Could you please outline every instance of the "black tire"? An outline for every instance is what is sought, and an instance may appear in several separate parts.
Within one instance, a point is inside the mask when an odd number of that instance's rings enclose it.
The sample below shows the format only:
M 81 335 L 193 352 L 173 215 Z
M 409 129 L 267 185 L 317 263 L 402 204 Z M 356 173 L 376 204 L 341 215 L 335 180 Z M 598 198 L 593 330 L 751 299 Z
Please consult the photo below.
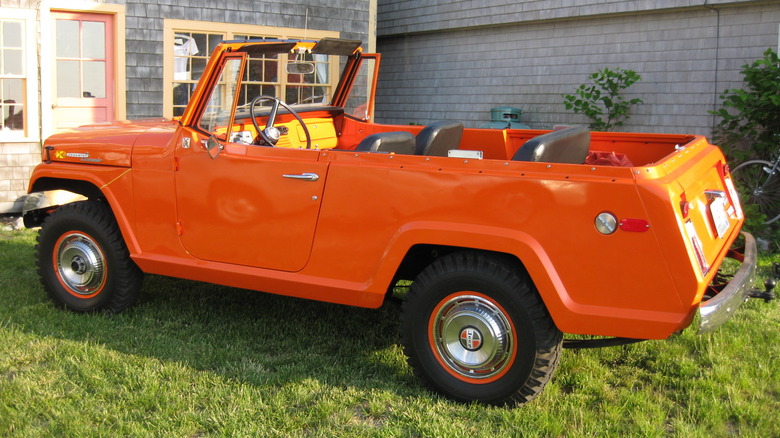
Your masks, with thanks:
M 443 395 L 462 402 L 476 401 L 496 405 L 515 405 L 527 403 L 540 393 L 557 368 L 562 345 L 562 334 L 555 325 L 531 280 L 517 261 L 498 255 L 475 252 L 458 252 L 440 258 L 424 270 L 413 283 L 403 307 L 401 329 L 406 354 L 415 374 Z
M 732 174 L 738 185 L 742 189 L 743 195 L 747 195 L 745 202 L 757 205 L 760 212 L 766 216 L 764 224 L 770 224 L 780 219 L 780 175 L 776 174 L 770 176 L 769 171 L 773 168 L 773 163 L 763 160 L 750 160 L 740 164 L 733 169 Z
M 132 260 L 117 224 L 108 206 L 98 201 L 82 201 L 65 205 L 52 212 L 43 223 L 37 238 L 36 261 L 39 276 L 45 290 L 57 306 L 81 313 L 85 312 L 106 311 L 112 313 L 119 313 L 129 307 L 136 301 L 143 283 L 143 273 Z

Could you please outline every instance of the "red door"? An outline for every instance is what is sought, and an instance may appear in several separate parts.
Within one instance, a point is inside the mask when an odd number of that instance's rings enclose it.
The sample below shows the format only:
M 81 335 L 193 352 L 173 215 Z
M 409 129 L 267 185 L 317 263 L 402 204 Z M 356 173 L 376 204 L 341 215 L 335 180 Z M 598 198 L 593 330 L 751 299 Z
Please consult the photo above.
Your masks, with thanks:
M 53 106 L 55 130 L 59 130 L 96 122 L 113 121 L 114 117 L 113 15 L 98 14 L 56 12 L 52 14 L 55 19 L 55 66 L 54 83 L 55 97 Z

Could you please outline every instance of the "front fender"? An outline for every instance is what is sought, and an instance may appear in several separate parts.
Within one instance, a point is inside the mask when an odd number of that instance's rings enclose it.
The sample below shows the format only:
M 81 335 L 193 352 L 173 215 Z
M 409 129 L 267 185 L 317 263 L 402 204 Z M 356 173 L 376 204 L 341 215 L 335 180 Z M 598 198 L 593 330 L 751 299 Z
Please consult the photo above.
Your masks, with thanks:
M 29 183 L 28 196 L 37 193 L 46 193 L 62 190 L 79 195 L 89 199 L 105 199 L 108 203 L 121 230 L 131 255 L 139 254 L 140 249 L 135 237 L 134 229 L 135 217 L 132 189 L 132 169 L 104 166 L 77 164 L 53 163 L 41 163 L 34 169 Z M 26 203 L 25 210 L 41 210 L 58 205 L 63 200 L 43 197 L 42 203 Z

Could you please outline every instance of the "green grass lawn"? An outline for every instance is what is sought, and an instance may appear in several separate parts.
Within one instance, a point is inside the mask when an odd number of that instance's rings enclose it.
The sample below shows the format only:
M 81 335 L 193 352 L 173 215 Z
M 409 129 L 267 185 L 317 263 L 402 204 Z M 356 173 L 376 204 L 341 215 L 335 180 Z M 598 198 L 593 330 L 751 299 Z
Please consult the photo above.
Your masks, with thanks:
M 735 317 L 715 333 L 698 336 L 688 331 L 667 340 L 594 350 L 565 350 L 557 373 L 540 397 L 525 406 L 513 409 L 459 404 L 430 393 L 414 378 L 404 359 L 398 336 L 399 305 L 391 303 L 376 311 L 307 301 L 156 276 L 147 276 L 140 303 L 120 316 L 80 315 L 55 309 L 38 282 L 34 265 L 34 231 L 1 231 L 0 236 L 0 436 L 150 436 L 173 437 L 236 436 L 374 436 L 401 437 L 600 436 L 765 437 L 780 436 L 780 313 L 777 302 L 748 301 Z M 777 255 L 763 257 L 764 266 L 780 259 Z

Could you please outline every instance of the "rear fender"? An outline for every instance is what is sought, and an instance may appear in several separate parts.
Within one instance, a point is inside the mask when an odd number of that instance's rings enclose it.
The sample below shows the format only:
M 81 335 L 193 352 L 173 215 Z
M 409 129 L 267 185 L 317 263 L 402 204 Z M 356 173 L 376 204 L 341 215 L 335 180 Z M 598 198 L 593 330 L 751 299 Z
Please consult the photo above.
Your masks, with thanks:
M 564 314 L 573 303 L 569 296 L 552 263 L 542 247 L 533 237 L 519 230 L 509 230 L 495 227 L 435 222 L 413 222 L 402 227 L 391 241 L 384 266 L 388 271 L 378 273 L 378 277 L 390 281 L 396 276 L 397 267 L 401 266 L 407 255 L 421 244 L 445 248 L 450 250 L 467 249 L 479 250 L 510 255 L 519 260 L 530 276 L 553 317 Z M 416 270 L 406 267 L 411 273 Z
M 386 253 L 386 260 L 375 278 L 382 284 L 390 284 L 396 276 L 396 272 L 410 250 L 421 244 L 441 246 L 453 249 L 459 248 L 481 250 L 505 254 L 515 257 L 528 273 L 557 327 L 563 332 L 577 334 L 626 337 L 642 339 L 663 339 L 675 332 L 692 315 L 683 311 L 657 311 L 638 308 L 624 308 L 617 304 L 608 306 L 576 301 L 573 297 L 544 247 L 530 235 L 519 230 L 482 226 L 436 222 L 415 222 L 402 227 L 391 242 L 391 246 Z

